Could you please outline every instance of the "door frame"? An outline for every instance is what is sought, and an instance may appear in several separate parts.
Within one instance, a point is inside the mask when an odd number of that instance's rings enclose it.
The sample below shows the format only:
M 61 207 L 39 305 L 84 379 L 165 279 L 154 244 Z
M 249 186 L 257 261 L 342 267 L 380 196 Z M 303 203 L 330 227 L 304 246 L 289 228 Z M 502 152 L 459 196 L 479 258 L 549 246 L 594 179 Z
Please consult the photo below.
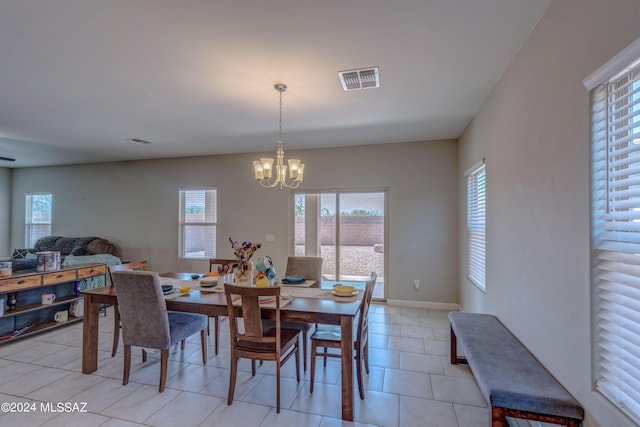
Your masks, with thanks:
M 372 187 L 368 188 L 342 188 L 306 189 L 298 189 L 290 191 L 290 216 L 289 255 L 295 255 L 295 196 L 301 194 L 336 194 L 336 225 L 337 229 L 336 236 L 336 264 L 339 264 L 339 236 L 340 238 L 339 212 L 340 204 L 338 195 L 345 193 L 383 193 L 384 215 L 384 248 L 383 257 L 384 275 L 383 298 L 374 298 L 374 300 L 381 301 L 385 301 L 388 299 L 389 279 L 390 275 L 389 268 L 389 202 L 389 187 Z M 335 265 L 338 272 L 339 270 L 339 265 Z

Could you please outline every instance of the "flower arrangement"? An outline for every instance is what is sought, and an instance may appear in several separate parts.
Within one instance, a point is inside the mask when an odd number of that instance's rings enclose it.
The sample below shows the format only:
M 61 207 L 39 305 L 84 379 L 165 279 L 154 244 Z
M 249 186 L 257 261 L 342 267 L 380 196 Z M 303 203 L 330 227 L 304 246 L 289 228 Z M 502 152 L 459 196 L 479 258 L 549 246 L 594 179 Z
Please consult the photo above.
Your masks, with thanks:
M 254 243 L 246 241 L 241 244 L 233 240 L 230 236 L 229 240 L 232 246 L 232 249 L 238 261 L 238 269 L 241 275 L 249 270 L 249 263 L 251 258 L 257 249 L 261 248 L 261 243 Z

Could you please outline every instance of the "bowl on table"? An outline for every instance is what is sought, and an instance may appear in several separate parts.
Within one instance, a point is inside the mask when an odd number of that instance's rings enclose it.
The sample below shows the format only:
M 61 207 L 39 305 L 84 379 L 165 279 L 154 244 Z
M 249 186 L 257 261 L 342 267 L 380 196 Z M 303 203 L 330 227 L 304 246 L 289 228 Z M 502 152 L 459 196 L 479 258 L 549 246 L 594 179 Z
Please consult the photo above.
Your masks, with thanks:
M 333 295 L 340 296 L 352 296 L 356 294 L 357 294 L 357 290 L 352 286 L 338 285 L 334 285 L 332 292 Z
M 206 288 L 214 287 L 217 286 L 218 282 L 218 278 L 216 277 L 205 277 L 200 280 L 200 286 Z

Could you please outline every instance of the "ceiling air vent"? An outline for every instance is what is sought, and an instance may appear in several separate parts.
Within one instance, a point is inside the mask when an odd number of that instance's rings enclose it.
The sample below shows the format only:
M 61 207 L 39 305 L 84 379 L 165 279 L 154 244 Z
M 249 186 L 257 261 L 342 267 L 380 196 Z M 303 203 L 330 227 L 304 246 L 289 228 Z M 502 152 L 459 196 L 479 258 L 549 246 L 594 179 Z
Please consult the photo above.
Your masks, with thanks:
M 150 141 L 139 138 L 126 138 L 125 140 L 127 141 L 145 145 L 146 144 L 152 144 L 152 142 Z
M 379 77 L 379 71 L 378 67 L 372 67 L 370 68 L 337 72 L 344 90 L 346 91 L 372 88 L 376 88 L 380 86 Z

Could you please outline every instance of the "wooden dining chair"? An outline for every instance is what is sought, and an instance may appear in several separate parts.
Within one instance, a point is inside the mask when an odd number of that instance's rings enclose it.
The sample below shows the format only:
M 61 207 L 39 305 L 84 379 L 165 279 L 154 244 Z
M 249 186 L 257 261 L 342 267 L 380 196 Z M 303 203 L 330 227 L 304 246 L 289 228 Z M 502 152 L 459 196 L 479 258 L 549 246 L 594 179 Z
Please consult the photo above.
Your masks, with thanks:
M 230 264 L 234 264 L 238 262 L 236 259 L 225 259 L 209 258 L 209 272 L 213 272 L 215 267 L 217 272 L 217 266 L 227 265 Z M 209 316 L 214 322 L 214 351 L 216 356 L 219 352 L 219 334 L 220 326 L 219 328 L 220 321 L 219 316 Z M 207 332 L 209 336 L 210 331 L 208 327 Z
M 364 364 L 365 370 L 367 374 L 369 373 L 368 342 L 368 314 L 377 277 L 376 273 L 372 272 L 371 277 L 366 283 L 364 292 L 358 312 L 358 318 L 356 330 L 354 336 L 354 358 L 356 361 L 356 367 L 357 379 L 360 397 L 363 401 L 365 394 L 363 380 L 362 365 Z M 324 365 L 326 368 L 326 363 L 327 357 L 341 357 L 340 352 L 329 352 L 328 348 L 341 349 L 341 333 L 340 326 L 336 325 L 324 325 L 322 324 L 317 326 L 315 331 L 311 336 L 311 358 L 310 381 L 310 392 L 313 393 L 315 368 L 316 357 L 320 356 L 324 358 Z M 323 352 L 317 353 L 317 347 L 324 347 Z
M 322 278 L 322 268 L 323 260 L 321 257 L 299 256 L 289 256 L 287 262 L 285 277 L 294 275 L 301 276 L 308 280 L 313 280 L 319 283 Z M 282 327 L 292 329 L 296 329 L 300 330 L 302 334 L 303 350 L 303 369 L 306 373 L 307 367 L 307 349 L 308 335 L 315 324 L 303 322 L 282 322 Z M 273 326 L 272 321 L 264 320 L 264 326 Z
M 127 263 L 109 266 L 108 269 L 111 282 L 113 284 L 112 272 L 117 271 L 147 271 L 148 267 L 148 264 L 146 260 L 142 261 L 130 262 Z M 116 355 L 117 350 L 119 341 L 119 336 L 121 325 L 119 309 L 117 303 L 114 307 L 114 327 L 112 351 L 112 358 Z
M 121 318 L 124 349 L 123 385 L 128 385 L 131 361 L 131 346 L 142 346 L 143 362 L 146 362 L 146 349 L 160 349 L 160 373 L 159 392 L 163 392 L 165 388 L 168 362 L 169 348 L 173 345 L 199 332 L 201 339 L 201 348 L 203 364 L 207 363 L 207 344 L 206 329 L 208 322 L 207 316 L 202 314 L 168 311 L 157 272 L 137 271 L 113 271 L 111 275 L 116 291 Z
M 217 271 L 217 266 L 219 266 L 238 263 L 239 262 L 235 259 L 224 259 L 210 258 L 209 261 L 209 272 L 213 272 L 214 270 L 214 266 L 216 266 L 216 270 L 214 271 Z
M 293 355 L 295 355 L 296 369 L 296 379 L 300 383 L 299 358 L 299 330 L 281 328 L 280 315 L 280 287 L 253 287 L 224 284 L 227 302 L 231 344 L 231 365 L 228 398 L 228 405 L 232 405 L 235 389 L 238 360 L 242 358 L 250 359 L 252 367 L 252 377 L 256 374 L 255 361 L 275 361 L 277 386 L 276 395 L 276 412 L 280 413 L 280 368 Z M 275 301 L 275 328 L 263 328 L 259 297 L 272 297 Z M 244 329 L 244 333 L 240 332 L 234 304 L 235 296 L 240 296 Z

